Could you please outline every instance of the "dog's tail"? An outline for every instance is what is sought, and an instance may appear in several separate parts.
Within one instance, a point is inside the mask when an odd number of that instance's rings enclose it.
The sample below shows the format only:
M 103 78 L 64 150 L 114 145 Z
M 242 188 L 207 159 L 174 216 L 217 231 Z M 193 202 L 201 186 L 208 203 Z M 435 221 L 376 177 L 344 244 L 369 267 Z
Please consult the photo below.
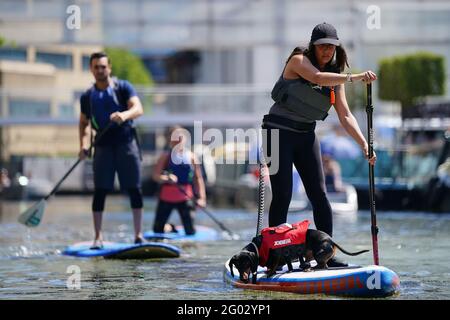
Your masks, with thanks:
M 347 255 L 354 256 L 359 255 L 363 253 L 369 252 L 371 250 L 364 250 L 356 252 L 349 252 L 344 249 L 336 243 L 333 240 L 333 245 L 334 245 L 342 252 Z

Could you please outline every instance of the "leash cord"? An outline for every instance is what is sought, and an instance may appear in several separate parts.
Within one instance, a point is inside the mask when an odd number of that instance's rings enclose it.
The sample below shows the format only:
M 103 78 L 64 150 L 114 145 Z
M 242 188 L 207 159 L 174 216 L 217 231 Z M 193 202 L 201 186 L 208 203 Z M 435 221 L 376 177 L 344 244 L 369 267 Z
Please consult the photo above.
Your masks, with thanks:
M 264 210 L 265 198 L 265 180 L 264 182 L 265 174 L 265 164 L 263 155 L 261 153 L 259 164 L 259 177 L 258 198 L 258 218 L 256 235 L 260 234 L 263 227 Z

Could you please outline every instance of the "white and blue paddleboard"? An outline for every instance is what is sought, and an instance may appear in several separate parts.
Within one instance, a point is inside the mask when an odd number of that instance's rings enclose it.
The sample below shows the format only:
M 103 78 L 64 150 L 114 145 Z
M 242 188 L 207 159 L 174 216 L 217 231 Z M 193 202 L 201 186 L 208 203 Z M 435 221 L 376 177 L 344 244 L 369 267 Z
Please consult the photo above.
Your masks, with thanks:
M 143 234 L 144 238 L 148 240 L 169 240 L 178 241 L 182 242 L 187 241 L 199 242 L 204 241 L 213 241 L 219 239 L 219 233 L 214 229 L 206 226 L 199 225 L 195 226 L 196 232 L 194 235 L 186 235 L 183 226 L 176 226 L 177 232 L 159 233 L 155 233 L 152 231 L 148 231 Z
M 231 274 L 229 267 L 229 261 L 227 261 L 224 270 L 224 280 L 239 288 L 246 289 L 288 292 L 304 294 L 324 294 L 341 295 L 365 297 L 382 297 L 391 295 L 397 292 L 400 286 L 400 280 L 396 273 L 385 267 L 373 265 L 364 267 L 355 265 L 350 265 L 349 267 L 333 268 L 308 272 L 300 271 L 298 262 L 293 263 L 294 272 L 289 272 L 286 264 L 283 269 L 272 276 L 268 278 L 265 272 L 266 268 L 258 266 L 257 279 L 257 283 L 252 285 L 251 281 L 247 284 L 240 281 L 238 270 L 233 266 L 234 278 Z M 313 260 L 310 265 L 314 266 L 316 264 Z
M 103 248 L 99 249 L 91 249 L 92 242 L 80 242 L 66 248 L 63 252 L 64 255 L 79 257 L 102 257 L 110 259 L 143 259 L 166 258 L 175 258 L 180 256 L 181 250 L 177 247 L 169 244 L 161 243 L 147 243 L 139 244 L 125 243 L 103 242 Z

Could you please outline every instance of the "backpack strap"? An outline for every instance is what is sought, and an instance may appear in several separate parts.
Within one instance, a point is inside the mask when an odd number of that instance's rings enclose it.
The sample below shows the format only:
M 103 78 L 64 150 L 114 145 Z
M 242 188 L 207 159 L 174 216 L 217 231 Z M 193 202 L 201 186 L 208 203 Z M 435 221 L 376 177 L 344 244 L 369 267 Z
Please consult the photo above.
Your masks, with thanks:
M 120 93 L 119 81 L 117 77 L 112 77 L 113 87 L 112 93 L 114 102 L 118 105 L 121 106 L 120 101 L 122 101 L 117 98 L 122 98 L 122 97 Z
M 88 156 L 91 157 L 92 157 L 92 149 L 94 144 L 93 137 L 93 126 L 95 123 L 96 127 L 97 129 L 98 127 L 98 125 L 95 121 L 93 113 L 93 109 L 92 104 L 93 106 L 92 100 L 92 96 L 95 89 L 94 87 L 95 85 L 94 83 L 87 91 L 89 106 L 90 114 L 89 118 L 90 126 L 90 147 L 88 152 Z
M 114 101 L 117 105 L 121 105 L 119 101 L 123 101 L 123 98 L 119 84 L 119 79 L 116 77 L 112 77 L 113 85 L 113 97 Z M 133 121 L 129 121 L 131 127 L 132 133 L 136 142 L 139 152 L 139 156 L 141 161 L 143 161 L 142 150 L 141 144 L 139 139 L 135 125 Z M 123 107 L 127 108 L 127 104 Z M 128 102 L 124 100 L 125 104 Z

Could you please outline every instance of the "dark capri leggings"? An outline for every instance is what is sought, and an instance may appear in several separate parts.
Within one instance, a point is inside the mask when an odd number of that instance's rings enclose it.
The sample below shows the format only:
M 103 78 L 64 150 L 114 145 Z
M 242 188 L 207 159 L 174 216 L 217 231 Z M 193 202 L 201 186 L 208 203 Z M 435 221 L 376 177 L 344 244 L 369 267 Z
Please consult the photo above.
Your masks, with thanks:
M 317 229 L 323 231 L 332 236 L 332 211 L 326 195 L 326 191 L 320 149 L 320 144 L 318 139 L 313 131 L 301 132 L 296 132 L 283 129 L 279 129 L 279 166 L 278 171 L 270 176 L 272 192 L 272 200 L 269 212 L 269 226 L 276 226 L 287 222 L 287 218 L 288 210 L 292 195 L 292 163 L 295 166 L 302 180 L 307 195 L 312 205 L 314 220 Z M 274 130 L 269 126 L 264 126 L 267 134 L 263 130 L 263 137 L 267 140 L 265 153 L 269 160 L 277 155 L 271 153 L 271 130 Z

